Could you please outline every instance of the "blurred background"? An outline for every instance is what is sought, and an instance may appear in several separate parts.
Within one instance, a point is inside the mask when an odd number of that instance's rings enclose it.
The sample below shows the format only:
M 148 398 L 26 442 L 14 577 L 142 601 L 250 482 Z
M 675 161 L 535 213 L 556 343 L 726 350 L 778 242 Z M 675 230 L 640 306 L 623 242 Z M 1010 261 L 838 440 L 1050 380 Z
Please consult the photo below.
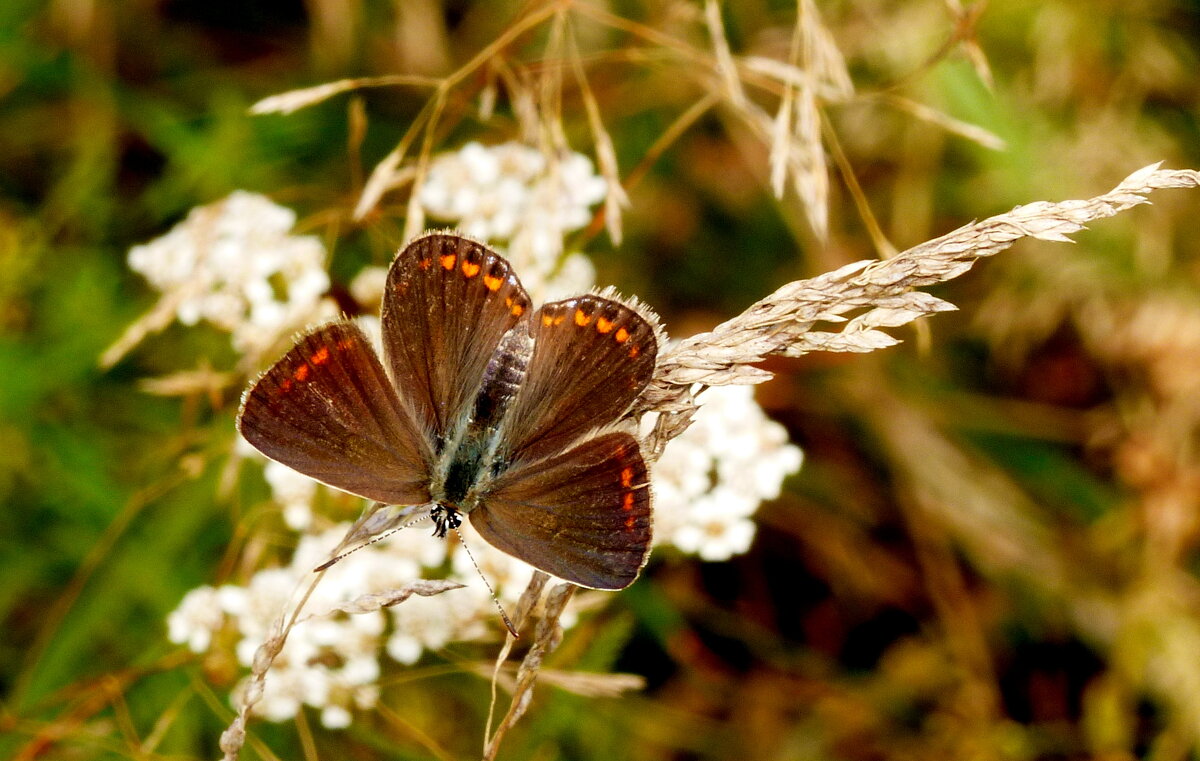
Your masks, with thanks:
M 471 142 L 571 146 L 627 190 L 619 245 L 611 228 L 618 202 L 592 207 L 585 224 L 564 229 L 568 251 L 586 253 L 601 282 L 650 303 L 676 338 L 710 328 L 787 282 L 909 247 L 1020 203 L 1097 196 L 1146 163 L 1200 167 L 1200 5 L 1183 0 L 1134 3 L 1013 0 L 1005 3 L 842 1 L 459 2 L 359 0 L 5 0 L 0 10 L 0 754 L 14 758 L 214 758 L 242 666 L 220 649 L 172 643 L 165 622 L 190 589 L 244 582 L 296 545 L 260 474 L 231 467 L 238 393 L 283 344 L 248 349 L 206 321 L 152 320 L 163 294 L 131 267 L 130 248 L 164 235 L 195 209 L 247 189 L 295 212 L 296 233 L 316 237 L 329 255 L 323 298 L 354 314 L 375 308 L 354 284 L 365 269 L 386 265 L 411 229 L 450 224 L 410 201 L 431 156 L 455 154 Z M 634 586 L 585 610 L 546 669 L 641 675 L 645 688 L 615 697 L 544 683 L 499 752 L 502 759 L 1190 759 L 1200 755 L 1200 261 L 1195 191 L 1158 191 L 1147 206 L 1092 225 L 1073 245 L 1025 241 L 934 292 L 961 309 L 895 332 L 905 343 L 885 351 L 770 361 L 756 400 L 804 452 L 804 465 L 754 515 L 754 542 L 718 561 L 667 545 Z M 384 663 L 378 705 L 339 729 L 304 707 L 288 722 L 254 721 L 244 758 L 471 758 L 480 755 L 489 685 L 473 668 L 497 653 L 494 636 L 430 649 L 412 666 Z M 407 77 L 319 99 L 292 113 L 249 113 L 263 97 L 351 77 Z M 769 129 L 786 99 L 796 118 L 782 198 L 771 191 L 779 148 Z M 378 165 L 408 141 L 389 172 Z

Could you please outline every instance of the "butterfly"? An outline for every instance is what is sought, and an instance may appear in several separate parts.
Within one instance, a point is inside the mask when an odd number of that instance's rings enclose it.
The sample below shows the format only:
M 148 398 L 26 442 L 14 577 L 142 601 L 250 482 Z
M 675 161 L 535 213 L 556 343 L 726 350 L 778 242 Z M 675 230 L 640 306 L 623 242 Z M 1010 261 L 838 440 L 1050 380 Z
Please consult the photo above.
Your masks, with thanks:
M 609 590 L 625 588 L 637 578 L 648 557 L 652 533 L 649 475 L 636 438 L 620 423 L 653 376 L 659 334 L 653 317 L 606 294 L 588 294 L 544 304 L 537 311 L 509 263 L 491 248 L 452 233 L 430 233 L 416 239 L 396 256 L 389 270 L 381 310 L 382 358 L 356 323 L 341 319 L 301 335 L 294 347 L 256 380 L 243 395 L 237 426 L 245 439 L 266 456 L 330 486 L 384 505 L 413 506 L 434 520 L 436 535 L 443 536 L 466 520 L 489 544 L 547 573 L 585 587 Z

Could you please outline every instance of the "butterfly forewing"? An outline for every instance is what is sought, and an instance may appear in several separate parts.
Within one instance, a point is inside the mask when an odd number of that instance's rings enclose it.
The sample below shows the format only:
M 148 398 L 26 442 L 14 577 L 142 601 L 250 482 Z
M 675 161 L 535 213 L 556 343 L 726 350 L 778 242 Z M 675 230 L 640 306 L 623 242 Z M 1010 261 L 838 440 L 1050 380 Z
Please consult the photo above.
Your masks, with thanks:
M 560 452 L 591 430 L 613 423 L 624 414 L 652 378 L 657 347 L 654 327 L 631 307 L 593 294 L 546 304 L 532 317 L 532 332 L 534 347 L 524 382 L 505 421 L 505 455 L 512 461 L 533 460 Z
M 415 504 L 428 501 L 428 464 L 432 455 L 409 411 L 403 407 L 367 337 L 352 322 L 337 322 L 320 327 L 301 338 L 293 349 L 262 375 L 244 396 L 237 426 L 244 437 L 265 455 L 319 481 L 354 494 L 389 504 Z
M 490 544 L 552 575 L 588 587 L 599 589 L 621 589 L 633 583 L 645 562 L 651 542 L 651 510 L 647 470 L 635 439 L 627 433 L 610 433 L 588 440 L 562 454 L 537 461 L 521 463 L 500 475 L 483 498 L 480 506 L 470 513 L 471 524 Z
M 385 357 L 399 392 L 440 448 L 469 415 L 486 368 L 504 334 L 521 319 L 528 319 L 529 297 L 506 261 L 496 253 L 468 239 L 448 234 L 430 234 L 414 241 L 398 255 L 390 270 L 383 302 L 382 319 Z

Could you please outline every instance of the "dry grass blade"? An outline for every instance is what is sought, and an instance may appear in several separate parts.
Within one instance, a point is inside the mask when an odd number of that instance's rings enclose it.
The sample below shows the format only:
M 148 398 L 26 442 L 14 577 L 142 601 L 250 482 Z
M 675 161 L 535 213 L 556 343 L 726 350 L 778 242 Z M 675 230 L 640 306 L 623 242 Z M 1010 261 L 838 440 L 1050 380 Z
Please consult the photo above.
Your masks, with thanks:
M 139 389 L 149 394 L 163 396 L 179 396 L 206 395 L 214 407 L 219 407 L 221 394 L 241 380 L 236 374 L 216 371 L 210 366 L 203 362 L 196 369 L 172 373 L 161 377 L 144 379 L 138 382 Z
M 512 615 L 513 628 L 519 632 L 541 597 L 546 584 L 549 580 L 549 575 L 537 570 L 532 576 Z M 501 648 L 494 663 L 492 674 L 490 699 L 486 723 L 485 748 L 490 746 L 492 741 L 491 730 L 497 702 L 497 691 L 501 678 L 502 670 L 516 640 L 510 633 Z
M 619 697 L 626 693 L 643 690 L 646 685 L 646 680 L 642 675 L 623 673 L 609 674 L 565 671 L 553 669 L 541 669 L 539 676 L 543 683 L 583 697 L 600 698 L 606 697 L 610 698 Z
M 726 91 L 726 95 L 735 107 L 740 108 L 744 107 L 747 101 L 730 47 L 725 32 L 719 3 L 715 0 L 707 0 L 705 6 L 705 18 L 714 47 L 716 62 L 716 69 L 720 76 Z
M 615 673 L 611 674 L 560 670 L 556 669 L 540 669 L 538 678 L 544 683 L 583 697 L 619 697 L 627 692 L 643 690 L 647 681 L 641 675 L 625 673 Z M 515 668 L 501 669 L 496 681 L 501 688 L 510 693 L 516 688 Z M 490 665 L 480 664 L 471 670 L 481 676 L 493 677 L 494 667 Z
M 808 78 L 804 76 L 804 72 L 800 72 L 801 76 L 794 82 L 789 81 L 785 82 L 783 94 L 771 130 L 769 164 L 771 185 L 776 198 L 783 198 L 791 150 L 790 146 L 793 118 L 793 102 L 798 89 L 806 84 Z M 798 15 L 789 46 L 789 66 L 795 67 L 801 53 L 802 28 L 802 16 Z
M 440 80 L 434 78 L 411 75 L 392 75 L 386 76 L 342 79 L 306 88 L 297 89 L 267 97 L 253 104 L 248 111 L 252 114 L 259 115 L 276 113 L 286 115 L 315 104 L 341 93 L 362 88 L 405 85 L 436 87 L 440 85 Z
M 486 738 L 483 758 L 487 761 L 494 759 L 507 732 L 523 715 L 530 703 L 535 682 L 545 656 L 554 650 L 561 640 L 562 632 L 559 620 L 564 609 L 577 587 L 569 583 L 560 583 L 547 593 L 542 613 L 535 631 L 535 641 L 518 668 L 515 687 L 508 711 L 495 730 Z
M 399 588 L 377 593 L 364 594 L 348 602 L 330 607 L 325 610 L 305 616 L 301 621 L 332 615 L 336 613 L 359 614 L 371 612 L 400 604 L 414 595 L 430 597 L 455 589 L 462 588 L 466 585 L 447 579 L 417 579 Z
M 112 367 L 149 335 L 163 330 L 175 321 L 180 304 L 203 290 L 203 283 L 194 283 L 189 287 L 185 286 L 163 295 L 148 314 L 144 315 L 128 326 L 119 338 L 102 353 L 98 363 L 100 368 L 106 370 Z
M 984 147 L 994 150 L 1003 150 L 1006 146 L 1004 140 L 995 134 L 981 127 L 954 118 L 924 104 L 890 93 L 883 93 L 882 97 L 888 102 L 922 120 L 941 127 L 947 131 L 974 142 Z
M 818 239 L 824 241 L 827 235 L 829 181 L 824 149 L 821 137 L 821 118 L 816 98 L 811 88 L 803 87 L 798 92 L 797 111 L 793 136 L 795 140 L 790 152 L 794 185 L 811 228 Z
M 797 4 L 798 17 L 797 21 L 798 29 L 803 33 L 804 67 L 812 72 L 812 78 L 823 86 L 839 99 L 847 99 L 854 94 L 854 86 L 843 54 L 829 29 L 822 21 L 819 10 L 812 0 L 799 0 Z
M 555 65 L 541 68 L 538 86 L 541 120 L 540 131 L 543 142 L 551 147 L 550 153 L 555 155 L 569 148 L 563 118 L 563 66 Z M 548 37 L 543 54 L 545 60 L 560 61 L 568 56 L 566 37 L 567 16 L 565 12 L 560 10 L 553 18 L 549 28 Z
M 354 210 L 353 216 L 355 220 L 361 220 L 376 206 L 384 194 L 398 184 L 401 164 L 410 147 L 429 117 L 433 107 L 431 103 L 426 105 L 414 120 L 396 147 L 375 166 L 364 187 Z
M 775 82 L 788 86 L 798 86 L 807 81 L 811 83 L 822 101 L 839 103 L 849 100 L 853 94 L 853 90 L 843 91 L 840 85 L 834 85 L 799 67 L 777 59 L 749 55 L 739 59 L 740 69 L 749 75 L 746 80 L 765 88 L 767 83 L 772 83 L 771 91 L 776 89 Z
M 818 240 L 825 240 L 827 234 L 829 179 L 822 137 L 820 105 L 818 101 L 818 86 L 824 82 L 837 98 L 848 97 L 853 91 L 844 61 L 833 42 L 831 36 L 821 23 L 816 8 L 806 0 L 797 3 L 797 17 L 790 46 L 785 87 L 779 111 L 770 130 L 770 152 L 771 184 L 776 196 L 782 198 L 787 175 L 792 175 L 794 186 L 811 229 Z
M 575 78 L 584 104 L 590 130 L 593 137 L 599 169 L 607 184 L 604 208 L 605 222 L 613 245 L 619 245 L 622 239 L 622 229 L 621 208 L 629 206 L 629 200 L 624 188 L 621 184 L 615 150 L 611 137 L 604 126 L 599 105 L 588 82 L 576 41 L 571 35 L 569 53 Z
M 1200 173 L 1192 170 L 1159 170 L 1155 164 L 1133 173 L 1107 194 L 1084 200 L 1032 203 L 963 227 L 883 261 L 860 261 L 812 279 L 790 283 L 712 331 L 684 340 L 667 351 L 659 360 L 654 381 L 643 394 L 640 410 L 664 412 L 646 446 L 652 456 L 670 438 L 685 430 L 697 387 L 758 383 L 772 376 L 752 364 L 771 356 L 799 356 L 812 351 L 869 351 L 891 345 L 897 340 L 879 329 L 904 325 L 918 317 L 956 308 L 945 301 L 911 290 L 950 280 L 968 271 L 978 259 L 998 253 L 1025 236 L 1050 241 L 1067 241 L 1089 221 L 1105 218 L 1148 201 L 1146 196 L 1155 189 L 1200 186 Z M 845 324 L 836 332 L 813 330 L 817 323 Z
M 790 150 L 790 138 L 792 119 L 792 107 L 796 90 L 790 86 L 786 88 L 772 126 L 770 144 L 769 164 L 770 170 L 770 183 L 776 198 L 782 198 L 786 184 Z
M 519 126 L 520 139 L 527 144 L 536 144 L 539 132 L 540 118 L 536 97 L 532 90 L 527 72 L 523 67 L 518 69 L 504 61 L 496 61 L 495 67 L 504 85 L 513 115 L 516 119 Z

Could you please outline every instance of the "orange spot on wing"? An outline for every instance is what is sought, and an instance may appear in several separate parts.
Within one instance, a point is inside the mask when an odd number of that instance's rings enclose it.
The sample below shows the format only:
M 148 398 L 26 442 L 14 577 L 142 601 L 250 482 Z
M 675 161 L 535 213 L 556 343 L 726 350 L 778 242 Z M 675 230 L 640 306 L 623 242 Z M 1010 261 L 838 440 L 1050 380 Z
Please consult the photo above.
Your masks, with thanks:
M 280 386 L 281 390 L 286 393 L 290 391 L 293 385 L 291 379 L 286 378 L 281 381 Z
M 635 494 L 631 491 L 625 493 L 623 500 L 622 509 L 627 512 L 632 510 L 635 503 Z
M 517 301 L 511 297 L 506 300 L 506 304 L 510 309 L 511 315 L 516 316 L 522 315 L 525 309 L 525 305 Z
M 565 319 L 565 314 L 560 313 L 554 317 L 553 324 L 557 326 L 563 323 Z
M 432 264 L 432 260 L 427 257 L 426 258 L 420 259 L 417 264 L 418 268 L 422 270 L 428 270 Z
M 634 472 L 632 467 L 627 467 L 622 469 L 620 477 L 622 486 L 627 489 L 632 486 Z
M 630 347 L 628 354 L 629 358 L 637 358 L 640 354 L 640 347 L 635 344 Z
M 542 324 L 547 327 L 554 325 L 554 316 L 549 314 L 543 314 L 542 319 Z
M 355 343 L 352 339 L 341 339 L 337 344 L 337 349 L 340 351 L 345 351 L 350 349 L 354 347 Z
M 472 278 L 480 271 L 481 267 L 479 264 L 469 262 L 464 260 L 462 264 L 462 271 L 465 277 Z
M 312 356 L 310 360 L 314 365 L 321 365 L 329 361 L 330 353 L 328 347 L 320 347 Z
M 293 373 L 293 378 L 300 382 L 305 382 L 308 378 L 310 374 L 310 369 L 308 365 L 300 365 Z
M 614 323 L 610 320 L 600 316 L 597 320 L 596 327 L 597 331 L 602 334 L 607 334 L 613 329 Z
M 615 340 L 619 343 L 623 343 L 627 341 L 630 336 L 629 332 L 626 328 L 622 327 L 615 332 L 614 336 Z
M 494 292 L 499 289 L 503 282 L 503 278 L 490 275 L 484 275 L 484 284 L 489 290 Z
M 624 522 L 627 529 L 634 529 L 636 522 L 634 516 L 628 516 Z
M 574 321 L 576 325 L 582 327 L 588 325 L 592 319 L 580 309 L 576 309 L 574 316 Z
M 441 266 L 448 271 L 452 270 L 455 266 L 456 258 L 454 254 L 441 255 L 440 260 Z

